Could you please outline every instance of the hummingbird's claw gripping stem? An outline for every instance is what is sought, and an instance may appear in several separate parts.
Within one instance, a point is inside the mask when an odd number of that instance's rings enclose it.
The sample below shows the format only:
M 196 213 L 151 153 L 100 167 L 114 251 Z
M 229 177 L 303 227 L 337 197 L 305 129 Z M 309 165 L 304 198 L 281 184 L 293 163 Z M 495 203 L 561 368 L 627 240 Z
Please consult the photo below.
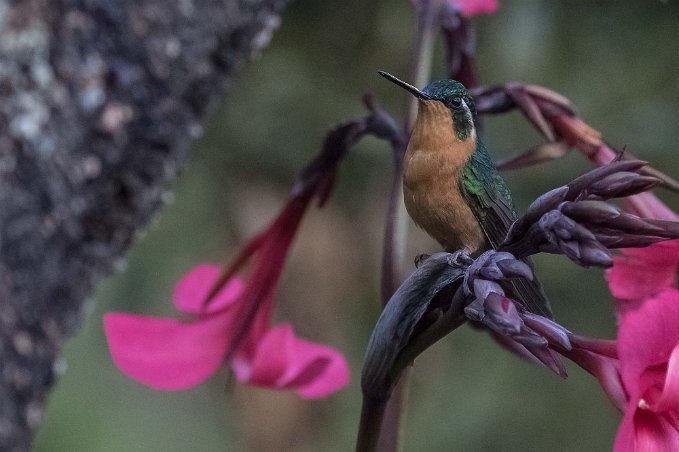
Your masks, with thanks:
M 451 254 L 449 258 L 449 264 L 453 266 L 460 267 L 466 267 L 472 264 L 474 261 L 469 250 L 465 249 L 461 249 Z
M 509 253 L 489 250 L 479 256 L 466 268 L 461 289 L 467 301 L 463 311 L 467 318 L 512 341 L 547 367 L 562 377 L 566 375 L 563 365 L 556 354 L 549 347 L 554 346 L 569 350 L 571 346 L 568 337 L 568 330 L 547 318 L 528 312 L 524 306 L 505 295 L 501 283 L 516 277 L 532 277 L 529 267 Z

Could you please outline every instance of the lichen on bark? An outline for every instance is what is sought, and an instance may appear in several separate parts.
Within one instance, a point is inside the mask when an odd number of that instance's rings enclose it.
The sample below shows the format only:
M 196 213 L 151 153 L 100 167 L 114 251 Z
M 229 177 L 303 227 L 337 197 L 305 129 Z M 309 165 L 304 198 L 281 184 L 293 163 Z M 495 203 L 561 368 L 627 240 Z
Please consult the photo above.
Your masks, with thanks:
M 135 236 L 164 201 L 169 185 L 186 159 L 192 141 L 201 135 L 204 116 L 238 71 L 251 57 L 265 47 L 279 22 L 286 0 L 183 0 L 168 2 L 162 0 L 0 0 L 0 364 L 0 451 L 27 450 L 42 416 L 47 394 L 54 381 L 57 358 L 64 340 L 78 331 L 84 302 L 99 279 L 115 270 Z

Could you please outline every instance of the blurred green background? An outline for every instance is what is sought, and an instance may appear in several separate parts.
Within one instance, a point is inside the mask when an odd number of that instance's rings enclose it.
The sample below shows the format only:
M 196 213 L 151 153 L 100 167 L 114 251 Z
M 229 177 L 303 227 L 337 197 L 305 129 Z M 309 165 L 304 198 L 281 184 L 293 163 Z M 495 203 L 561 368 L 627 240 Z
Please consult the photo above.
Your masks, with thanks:
M 100 321 L 104 312 L 119 311 L 173 316 L 170 298 L 174 282 L 185 272 L 202 261 L 228 262 L 241 244 L 269 222 L 282 204 L 298 170 L 317 151 L 327 129 L 336 122 L 363 114 L 360 96 L 373 91 L 396 117 L 402 117 L 405 95 L 375 74 L 379 68 L 406 76 L 413 31 L 413 10 L 408 0 L 371 2 L 299 0 L 288 7 L 282 26 L 259 60 L 249 66 L 207 125 L 205 137 L 194 146 L 193 158 L 173 188 L 174 202 L 163 209 L 120 267 L 124 270 L 100 284 L 78 337 L 68 342 L 60 368 L 65 370 L 54 391 L 35 447 L 39 451 L 95 451 L 352 450 L 360 411 L 360 370 L 363 352 L 379 310 L 379 264 L 383 219 L 391 174 L 390 155 L 384 144 L 369 138 L 356 147 L 342 167 L 335 197 L 325 209 L 309 211 L 293 248 L 279 293 L 278 318 L 292 321 L 299 336 L 333 345 L 345 352 L 353 371 L 352 386 L 325 400 L 306 402 L 291 394 L 232 385 L 225 371 L 198 387 L 182 392 L 157 392 L 124 377 L 111 363 Z M 504 1 L 498 13 L 476 18 L 478 37 L 477 65 L 482 83 L 521 81 L 545 85 L 571 98 L 584 119 L 615 145 L 624 146 L 673 176 L 679 176 L 676 149 L 679 139 L 679 8 L 676 1 Z M 566 381 L 504 352 L 485 335 L 463 327 L 423 355 L 415 364 L 404 430 L 404 450 L 515 451 L 603 451 L 611 448 L 619 419 L 595 380 L 573 365 Z M 616 333 L 611 301 L 601 271 L 581 269 L 559 256 L 539 256 L 538 270 L 560 322 L 575 332 L 610 338 Z M 566 182 L 590 165 L 575 151 L 556 163 L 506 174 L 520 209 L 544 191 Z M 518 112 L 488 119 L 485 142 L 497 158 L 537 144 L 540 139 Z M 411 228 L 407 260 L 437 247 L 422 232 Z M 659 192 L 672 208 L 679 209 L 679 195 Z M 444 76 L 440 48 L 432 74 Z

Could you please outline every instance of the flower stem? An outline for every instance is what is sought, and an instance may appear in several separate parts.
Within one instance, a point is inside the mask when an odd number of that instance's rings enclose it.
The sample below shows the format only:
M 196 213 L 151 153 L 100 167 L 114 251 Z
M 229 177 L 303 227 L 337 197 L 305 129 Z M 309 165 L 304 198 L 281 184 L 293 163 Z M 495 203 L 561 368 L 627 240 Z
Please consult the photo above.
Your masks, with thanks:
M 372 452 L 376 450 L 380 434 L 380 427 L 382 423 L 387 402 L 386 400 L 376 400 L 364 396 L 363 401 L 360 424 L 356 448 L 356 452 Z
M 402 413 L 407 405 L 408 391 L 407 391 L 410 380 L 410 375 L 412 370 L 412 366 L 407 366 L 402 371 L 398 382 L 394 388 L 391 397 L 387 401 L 376 451 L 387 452 L 397 451 L 399 448 L 402 429 Z
M 381 293 L 384 306 L 396 289 L 401 278 L 398 263 L 404 260 L 407 237 L 407 215 L 403 201 L 401 179 L 403 154 L 405 150 L 405 143 L 393 145 L 394 151 L 394 173 L 387 214 L 382 263 Z M 364 400 L 357 450 L 376 450 L 386 452 L 398 451 L 399 447 L 401 416 L 405 408 L 406 394 L 410 370 L 406 367 L 390 398 L 378 406 L 374 401 Z M 410 80 L 417 86 L 425 85 L 430 76 L 433 56 L 437 19 L 442 6 L 441 0 L 422 0 L 418 7 L 418 22 L 411 66 Z M 405 138 L 409 136 L 417 114 L 417 101 L 414 96 L 409 96 L 403 128 Z
M 399 221 L 399 217 L 405 213 L 399 208 L 402 204 L 402 185 L 401 181 L 402 165 L 402 161 L 405 143 L 392 143 L 393 167 L 394 171 L 387 211 L 383 246 L 381 280 L 381 294 L 383 308 L 397 288 L 399 277 L 398 262 L 402 261 L 403 248 L 405 247 L 405 239 L 397 231 L 402 228 Z
M 419 2 L 417 31 L 413 53 L 413 58 L 411 63 L 410 82 L 417 86 L 422 86 L 426 84 L 430 78 L 434 49 L 434 44 L 435 34 L 438 17 L 442 7 L 442 0 L 424 0 Z M 417 115 L 417 99 L 413 96 L 408 96 L 408 105 L 404 125 L 405 135 L 409 135 Z

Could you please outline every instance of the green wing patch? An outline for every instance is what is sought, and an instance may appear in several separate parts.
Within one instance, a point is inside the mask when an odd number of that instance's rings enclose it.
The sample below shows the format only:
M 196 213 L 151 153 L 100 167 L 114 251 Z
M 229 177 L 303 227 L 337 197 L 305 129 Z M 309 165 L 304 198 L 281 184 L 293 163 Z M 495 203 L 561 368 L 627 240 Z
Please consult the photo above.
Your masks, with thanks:
M 509 227 L 517 217 L 512 203 L 511 194 L 502 177 L 498 172 L 483 145 L 479 143 L 477 150 L 470 158 L 462 171 L 461 189 L 470 208 L 477 219 L 492 246 L 496 249 L 504 238 Z
M 510 192 L 504 180 L 495 167 L 490 156 L 483 145 L 479 142 L 476 152 L 472 155 L 462 171 L 461 184 L 461 190 L 465 199 L 493 248 L 497 249 L 504 239 L 510 226 L 517 217 L 513 204 Z M 539 282 L 535 276 L 533 281 L 520 278 L 512 282 L 507 288 L 511 296 L 522 302 L 529 311 L 551 318 L 552 314 L 550 305 Z M 532 269 L 533 265 L 529 259 L 523 259 Z

